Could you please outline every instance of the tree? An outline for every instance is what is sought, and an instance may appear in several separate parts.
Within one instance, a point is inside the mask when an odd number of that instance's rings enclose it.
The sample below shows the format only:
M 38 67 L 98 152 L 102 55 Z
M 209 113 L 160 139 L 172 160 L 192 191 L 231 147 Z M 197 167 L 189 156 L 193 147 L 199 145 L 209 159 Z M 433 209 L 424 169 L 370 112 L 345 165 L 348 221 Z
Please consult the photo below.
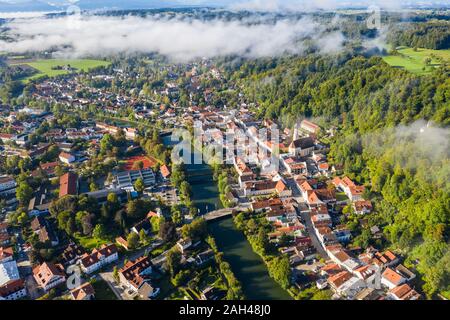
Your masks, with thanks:
M 144 168 L 144 164 L 143 161 L 139 160 L 139 161 L 134 162 L 132 168 L 134 170 L 142 170 Z
M 152 226 L 152 231 L 156 233 L 158 233 L 160 228 L 161 222 L 161 218 L 160 218 L 157 216 L 153 216 L 150 220 L 150 222 Z
M 28 204 L 31 199 L 32 199 L 34 191 L 33 190 L 26 181 L 24 181 L 20 183 L 16 190 L 16 196 L 22 206 Z
M 137 248 L 138 248 L 139 244 L 139 235 L 134 232 L 131 232 L 127 237 L 127 239 L 128 247 L 133 250 Z
M 147 212 L 148 212 L 146 204 L 143 200 L 137 199 L 138 200 L 133 200 L 128 202 L 126 207 L 127 215 L 130 218 L 135 221 L 144 219 Z
M 260 227 L 256 238 L 258 246 L 260 247 L 263 253 L 263 254 L 267 254 L 268 251 L 270 247 L 270 244 L 269 239 L 267 233 L 263 227 Z
M 180 251 L 175 248 L 174 248 L 170 250 L 169 250 L 166 255 L 166 267 L 169 271 L 171 273 L 172 277 L 176 274 L 177 274 L 181 263 L 181 255 Z
M 286 256 L 281 256 L 283 257 L 276 257 L 269 262 L 268 264 L 270 276 L 276 281 L 285 289 L 289 287 L 291 279 L 291 269 L 290 265 L 289 260 Z
M 97 224 L 94 229 L 93 232 L 93 236 L 98 239 L 103 239 L 106 233 L 105 230 L 104 226 L 101 224 Z
M 159 232 L 159 236 L 164 242 L 168 242 L 171 241 L 175 238 L 176 234 L 176 229 L 174 223 L 171 221 L 161 221 Z
M 147 243 L 147 235 L 144 230 L 145 229 L 141 229 L 139 233 L 139 238 L 140 242 L 142 245 L 146 245 Z
M 91 182 L 89 186 L 90 191 L 93 192 L 98 190 L 98 187 L 95 182 Z
M 103 154 L 107 154 L 107 153 L 112 151 L 112 149 L 114 146 L 114 141 L 113 137 L 109 134 L 105 134 L 102 138 L 100 142 L 100 152 Z
M 204 239 L 207 235 L 207 226 L 206 221 L 202 218 L 198 218 L 194 220 L 189 224 L 184 225 L 181 229 L 181 233 L 184 239 L 189 238 L 195 240 L 200 240 Z
M 181 210 L 177 209 L 176 209 L 172 211 L 172 221 L 178 226 L 182 224 L 183 222 L 183 216 Z
M 113 277 L 116 282 L 116 283 L 120 283 L 120 280 L 118 268 L 117 266 L 114 266 L 113 271 Z
M 142 194 L 143 190 L 144 192 L 145 186 L 144 182 L 142 178 L 138 178 L 135 183 L 134 186 L 135 190 L 139 193 Z

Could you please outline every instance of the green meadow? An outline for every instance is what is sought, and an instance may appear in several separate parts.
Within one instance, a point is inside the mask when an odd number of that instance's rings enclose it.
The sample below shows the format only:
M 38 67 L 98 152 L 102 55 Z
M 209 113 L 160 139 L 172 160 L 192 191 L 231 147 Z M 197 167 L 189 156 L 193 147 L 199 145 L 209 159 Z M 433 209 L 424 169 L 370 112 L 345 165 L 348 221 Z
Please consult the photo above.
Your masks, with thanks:
M 423 75 L 430 74 L 434 70 L 439 67 L 444 63 L 448 63 L 450 60 L 450 50 L 435 50 L 418 48 L 416 52 L 413 48 L 401 47 L 397 49 L 398 53 L 397 55 L 391 55 L 383 57 L 384 61 L 390 65 L 394 67 L 402 68 L 412 73 L 419 75 Z M 432 61 L 427 65 L 425 61 L 428 57 Z
M 76 69 L 75 72 L 83 71 L 87 71 L 90 69 L 102 66 L 109 66 L 110 62 L 100 60 L 84 59 L 65 60 L 61 59 L 41 59 L 43 60 L 30 61 L 32 62 L 18 63 L 19 64 L 25 64 L 37 70 L 38 73 L 23 80 L 26 81 L 31 80 L 39 78 L 43 76 L 54 77 L 60 75 L 68 74 L 70 71 L 62 70 L 58 70 L 52 69 L 58 66 L 65 66 L 70 65 L 71 67 Z

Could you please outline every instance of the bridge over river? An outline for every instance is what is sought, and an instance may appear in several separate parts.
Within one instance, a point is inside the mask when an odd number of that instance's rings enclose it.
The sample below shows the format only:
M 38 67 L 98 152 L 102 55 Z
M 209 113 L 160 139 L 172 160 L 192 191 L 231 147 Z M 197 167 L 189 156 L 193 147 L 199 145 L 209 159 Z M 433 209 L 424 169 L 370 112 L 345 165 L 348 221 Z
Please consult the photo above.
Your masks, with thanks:
M 228 216 L 230 216 L 237 210 L 233 208 L 227 208 L 225 209 L 221 209 L 213 211 L 210 212 L 204 215 L 203 216 L 203 217 L 206 221 L 210 221 L 222 218 Z

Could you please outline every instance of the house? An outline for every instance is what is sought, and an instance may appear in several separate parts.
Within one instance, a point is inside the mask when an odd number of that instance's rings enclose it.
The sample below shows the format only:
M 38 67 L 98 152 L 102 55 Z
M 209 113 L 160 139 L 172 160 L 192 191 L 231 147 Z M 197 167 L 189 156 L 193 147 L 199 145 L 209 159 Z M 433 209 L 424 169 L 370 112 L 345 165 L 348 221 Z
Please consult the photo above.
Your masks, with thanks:
M 152 228 L 150 221 L 147 219 L 145 219 L 139 222 L 131 228 L 131 231 L 134 232 L 139 235 L 142 230 L 144 231 L 145 235 L 147 235 L 151 232 Z
M 5 247 L 0 247 L 0 263 L 8 262 L 13 260 L 13 258 L 14 252 L 12 247 L 4 248 Z
M 375 263 L 377 264 L 385 267 L 394 265 L 398 263 L 399 262 L 399 258 L 393 253 L 389 250 L 386 251 L 382 253 L 376 251 L 373 255 L 373 259 L 375 259 Z
M 18 280 L 12 280 L 0 286 L 0 300 L 4 299 L 5 300 L 17 300 L 23 298 L 27 296 L 27 292 L 25 284 L 25 280 L 21 279 L 16 279 Z
M 341 271 L 328 277 L 327 281 L 330 286 L 333 290 L 337 292 L 337 291 L 341 286 L 343 284 L 351 278 L 352 278 L 352 274 L 350 272 L 343 270 L 345 271 Z
M 88 274 L 92 274 L 106 265 L 118 260 L 118 253 L 117 248 L 113 243 L 108 245 L 104 245 L 99 249 L 95 249 L 89 254 L 84 254 L 81 258 L 80 263 L 82 271 Z
M 119 274 L 120 282 L 125 285 L 130 289 L 137 291 L 142 283 L 145 282 L 146 276 L 152 274 L 153 270 L 153 265 L 150 258 L 147 256 L 142 256 L 134 261 L 129 261 L 119 270 Z
M 366 288 L 366 283 L 362 280 L 357 277 L 353 276 L 352 277 L 343 283 L 336 291 L 339 295 L 353 300 L 356 295 L 361 291 Z
M 238 157 L 234 159 L 234 166 L 239 176 L 248 176 L 254 178 L 254 173 L 241 158 Z
M 127 140 L 134 140 L 137 136 L 137 129 L 133 128 L 126 128 L 124 129 L 125 133 L 125 136 Z
M 345 244 L 350 242 L 351 238 L 351 234 L 350 230 L 344 229 L 340 230 L 333 230 L 333 233 L 338 241 Z
M 380 299 L 381 295 L 378 291 L 373 288 L 365 288 L 357 294 L 354 298 L 356 300 L 361 300 L 359 301 L 368 300 L 376 300 Z
M 214 254 L 213 250 L 209 249 L 205 251 L 200 253 L 196 256 L 195 261 L 198 266 L 200 266 L 214 259 Z
M 371 201 L 365 200 L 358 200 L 353 203 L 353 208 L 356 214 L 362 215 L 365 214 L 372 212 L 372 208 L 373 209 Z
M 70 172 L 69 172 L 60 177 L 60 181 L 59 198 L 61 198 L 68 195 L 77 195 L 79 186 L 78 181 L 78 175 L 74 173 Z
M 10 195 L 14 195 L 16 192 L 16 188 L 17 184 L 14 178 L 12 177 L 7 176 L 4 176 L 0 177 L 0 197 L 4 197 Z
M 21 279 L 20 278 L 20 276 L 18 268 L 16 261 L 12 260 L 13 261 L 1 262 L 0 265 L 0 286 L 2 286 L 12 281 Z
M 209 287 L 202 291 L 201 298 L 203 300 L 219 300 L 224 296 L 224 292 L 214 287 Z
M 192 246 L 192 240 L 190 239 L 180 239 L 176 244 L 182 254 L 184 254 L 184 252 Z
M 49 190 L 43 186 L 41 186 L 35 191 L 34 196 L 30 201 L 28 205 L 28 216 L 33 217 L 41 215 L 45 215 L 49 214 L 49 210 L 51 203 L 51 202 L 48 196 L 48 192 Z
M 65 282 L 66 281 L 66 277 L 63 266 L 59 264 L 56 264 L 44 262 L 44 263 L 37 267 L 33 269 L 33 276 L 37 283 L 39 287 L 46 291 L 48 291 L 53 288 Z
M 166 166 L 165 164 L 160 167 L 160 172 L 162 176 L 165 180 L 168 180 L 170 178 L 171 172 L 167 165 Z
M 357 186 L 352 180 L 347 177 L 341 178 L 338 177 L 334 178 L 332 182 L 335 186 L 337 188 L 343 191 L 352 202 L 362 200 L 362 194 L 363 194 L 365 190 L 365 186 Z
M 284 159 L 284 164 L 289 174 L 294 175 L 306 174 L 307 172 L 307 166 L 305 162 L 298 162 L 293 159 L 293 158 L 289 158 L 285 160 Z
M 95 291 L 92 285 L 88 282 L 86 282 L 79 287 L 72 290 L 71 291 L 71 296 L 73 300 L 79 300 L 77 301 L 84 300 L 93 300 L 95 297 Z
M 385 269 L 386 270 L 382 273 L 381 280 L 381 284 L 389 288 L 390 289 L 392 289 L 406 282 L 406 279 L 401 275 L 389 267 Z
M 343 270 L 338 264 L 334 263 L 328 263 L 320 269 L 320 275 L 329 277 L 343 271 Z
M 305 131 L 312 134 L 317 135 L 320 130 L 320 127 L 316 124 L 307 120 L 303 120 L 300 124 L 300 128 Z
M 279 197 L 284 198 L 293 196 L 292 195 L 292 190 L 287 187 L 283 180 L 279 180 L 276 185 L 275 188 L 276 191 Z
M 63 152 L 62 151 L 59 155 L 59 160 L 64 163 L 68 165 L 74 162 L 75 162 L 76 158 L 75 156 L 69 153 Z
M 356 260 L 348 255 L 345 251 L 341 249 L 335 250 L 328 250 L 328 248 L 325 249 L 328 253 L 331 259 L 343 268 L 349 270 L 347 271 L 352 272 L 360 266 L 360 263 Z
M 141 299 L 146 300 L 152 299 L 158 295 L 160 291 L 160 288 L 154 288 L 150 281 L 146 281 L 139 287 L 138 292 L 139 295 Z
M 48 220 L 47 220 L 42 216 L 37 216 L 32 220 L 31 225 L 32 230 L 39 236 L 39 241 L 42 243 L 50 243 L 53 247 L 58 245 L 59 244 L 59 240 L 52 226 Z
M 119 276 L 120 282 L 124 285 L 129 289 L 140 294 L 142 298 L 146 299 L 151 298 L 155 296 L 159 293 L 159 288 L 155 289 L 152 285 L 149 277 L 153 271 L 153 265 L 150 258 L 147 256 L 142 256 L 134 261 L 130 261 L 125 264 L 124 267 L 119 270 Z
M 356 269 L 354 272 L 355 275 L 362 280 L 366 280 L 372 277 L 379 269 L 377 266 L 373 265 L 365 265 Z
M 50 178 L 55 176 L 55 170 L 58 165 L 58 162 L 54 161 L 56 162 L 45 163 L 40 165 L 40 169 Z
M 297 157 L 305 157 L 309 155 L 313 152 L 315 147 L 314 140 L 309 137 L 305 137 L 307 138 L 303 138 L 297 139 L 293 141 L 292 142 L 289 147 L 289 153 L 294 156 Z
M 61 256 L 61 260 L 64 265 L 69 265 L 76 264 L 81 258 L 85 253 L 85 252 L 84 248 L 74 243 L 70 243 L 64 250 Z
M 147 219 L 150 219 L 154 217 L 162 217 L 163 215 L 161 208 L 157 208 L 155 213 L 155 211 L 149 211 L 147 215 Z
M 397 286 L 388 291 L 388 297 L 394 300 L 419 300 L 422 296 L 418 293 L 407 284 L 402 284 L 404 285 Z
M 395 271 L 408 281 L 411 281 L 416 278 L 416 275 L 411 271 L 404 266 L 405 265 L 399 264 L 395 269 Z
M 252 196 L 269 195 L 274 193 L 277 191 L 276 188 L 278 181 L 264 180 L 259 180 L 261 181 L 246 182 L 244 185 L 244 195 L 248 197 L 248 196 Z
M 126 250 L 128 251 L 129 249 L 129 245 L 126 239 L 124 239 L 121 235 L 119 238 L 118 236 L 115 240 L 118 245 L 122 247 Z

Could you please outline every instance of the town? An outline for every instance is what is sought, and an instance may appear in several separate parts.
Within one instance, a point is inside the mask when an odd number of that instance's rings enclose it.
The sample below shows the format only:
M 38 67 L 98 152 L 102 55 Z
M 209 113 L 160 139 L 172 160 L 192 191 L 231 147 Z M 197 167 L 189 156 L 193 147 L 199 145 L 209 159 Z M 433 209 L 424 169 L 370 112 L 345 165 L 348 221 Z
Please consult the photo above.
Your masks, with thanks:
M 185 64 L 169 64 L 157 60 L 136 62 L 136 67 L 121 68 L 117 65 L 96 68 L 87 73 L 74 73 L 29 83 L 25 88 L 23 97 L 12 104 L 5 103 L 0 106 L 0 210 L 0 299 L 68 299 L 79 300 L 102 299 L 176 299 L 199 300 L 245 299 L 245 290 L 208 227 L 221 219 L 232 219 L 235 226 L 243 234 L 275 282 L 293 299 L 371 300 L 417 300 L 424 297 L 416 287 L 416 274 L 405 264 L 403 255 L 387 248 L 382 229 L 371 217 L 375 203 L 366 187 L 345 175 L 341 164 L 330 160 L 328 141 L 338 132 L 339 128 L 317 124 L 313 119 L 299 119 L 288 125 L 261 118 L 257 113 L 258 106 L 241 92 L 238 86 L 228 81 L 224 70 L 212 61 L 205 59 Z M 207 164 L 202 164 L 213 177 L 219 203 L 199 205 L 193 179 L 203 180 L 204 170 L 191 164 L 174 162 L 172 154 L 179 140 L 173 141 L 176 130 L 200 133 L 200 140 L 192 143 L 192 151 L 211 155 L 211 150 L 220 150 L 226 161 L 216 161 L 214 151 Z M 140 92 L 133 89 L 144 73 L 157 79 L 149 85 L 145 83 Z M 239 151 L 224 143 L 226 136 L 231 136 Z M 231 93 L 217 94 L 224 85 Z M 200 151 L 194 148 L 200 141 Z

